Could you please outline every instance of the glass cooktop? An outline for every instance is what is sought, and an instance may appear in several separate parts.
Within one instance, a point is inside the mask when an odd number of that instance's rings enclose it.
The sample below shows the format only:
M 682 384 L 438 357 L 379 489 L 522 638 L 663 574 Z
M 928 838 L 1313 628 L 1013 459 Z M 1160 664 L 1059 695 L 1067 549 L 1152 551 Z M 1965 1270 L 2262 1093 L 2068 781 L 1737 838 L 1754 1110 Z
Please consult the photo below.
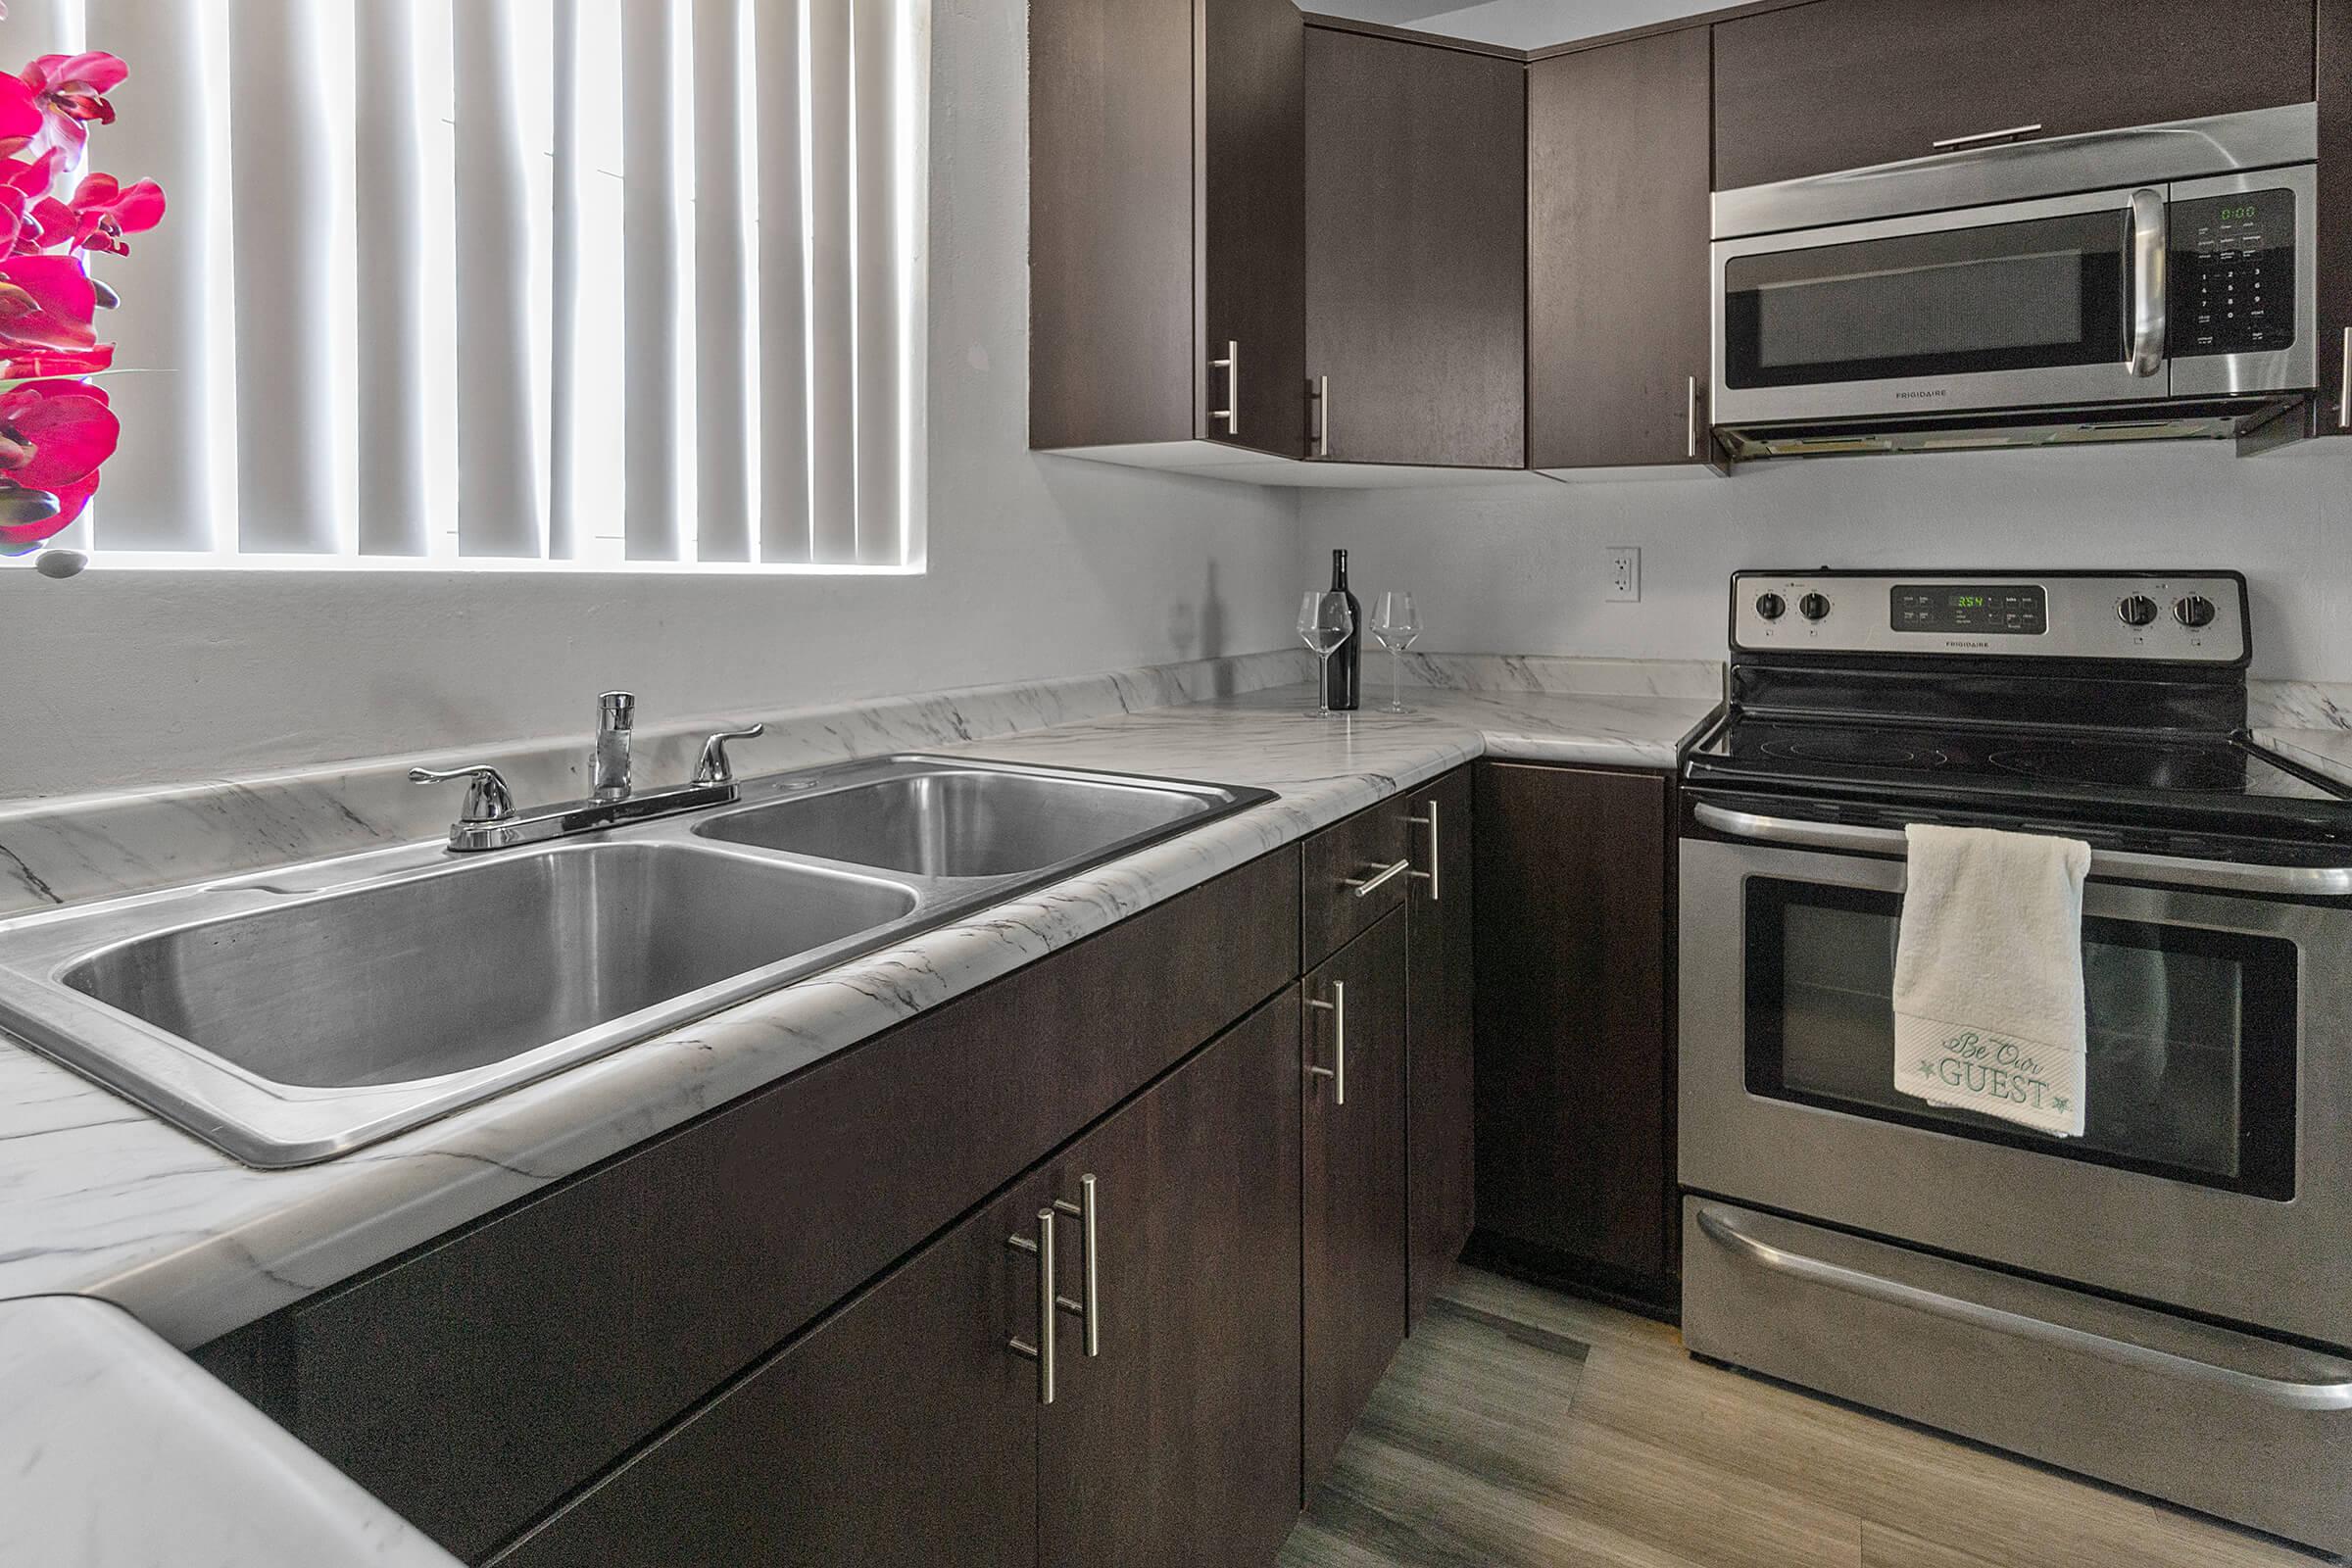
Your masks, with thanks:
M 2144 738 L 2125 732 L 1941 725 L 1930 728 L 1848 719 L 1767 717 L 1733 712 L 1688 754 L 1687 775 L 1693 784 L 1877 799 L 1891 805 L 1917 800 L 2109 820 L 2251 818 L 2337 833 L 2352 833 L 2352 791 L 2338 788 L 2240 739 L 2222 735 Z

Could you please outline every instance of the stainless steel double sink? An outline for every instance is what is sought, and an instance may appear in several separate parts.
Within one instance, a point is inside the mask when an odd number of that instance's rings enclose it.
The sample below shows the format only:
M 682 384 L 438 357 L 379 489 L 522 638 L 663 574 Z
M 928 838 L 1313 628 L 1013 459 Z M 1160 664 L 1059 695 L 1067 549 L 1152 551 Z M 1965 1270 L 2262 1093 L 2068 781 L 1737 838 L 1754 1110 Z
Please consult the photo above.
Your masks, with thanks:
M 0 922 L 0 1027 L 250 1164 L 276 1168 L 325 1159 L 1275 797 L 1263 790 L 906 754 L 750 782 L 735 805 L 538 847 L 466 855 L 417 845 Z

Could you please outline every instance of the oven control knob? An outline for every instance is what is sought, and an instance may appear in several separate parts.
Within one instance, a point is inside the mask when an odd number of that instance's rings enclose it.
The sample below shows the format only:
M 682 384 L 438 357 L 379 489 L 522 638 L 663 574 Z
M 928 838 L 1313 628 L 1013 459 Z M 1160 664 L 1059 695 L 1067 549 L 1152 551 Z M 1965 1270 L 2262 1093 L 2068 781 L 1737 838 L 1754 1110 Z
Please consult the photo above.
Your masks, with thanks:
M 1781 594 L 1766 591 L 1756 599 L 1754 608 L 1758 615 L 1767 622 L 1778 621 L 1787 612 L 1787 602 Z
M 1798 602 L 1799 612 L 1806 620 L 1818 622 L 1830 614 L 1831 603 L 1823 594 L 1816 592 L 1804 595 Z
M 2174 616 L 2184 628 L 2197 629 L 2210 625 L 2216 617 L 2216 608 L 2213 602 L 2204 596 L 2191 594 L 2177 601 L 2173 608 Z
M 2118 601 L 2117 612 L 2120 619 L 2130 627 L 2146 627 L 2158 617 L 2159 608 L 2156 602 L 2148 596 L 2134 594 Z

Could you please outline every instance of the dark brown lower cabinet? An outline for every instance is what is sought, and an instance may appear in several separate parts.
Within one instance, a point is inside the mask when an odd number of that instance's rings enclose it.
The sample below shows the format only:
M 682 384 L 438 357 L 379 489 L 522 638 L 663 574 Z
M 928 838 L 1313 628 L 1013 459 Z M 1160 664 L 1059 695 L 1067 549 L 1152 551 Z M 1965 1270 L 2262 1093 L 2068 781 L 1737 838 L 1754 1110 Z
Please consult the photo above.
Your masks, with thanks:
M 1084 1322 L 1064 1314 L 1056 1403 L 1041 1412 L 1038 1479 L 1040 1562 L 1051 1568 L 1223 1568 L 1272 1562 L 1296 1518 L 1298 1501 L 1299 1095 L 1294 992 L 1284 993 L 1054 1162 L 1053 1197 L 1083 1208 L 1083 1177 L 1096 1178 L 1100 1354 L 1086 1357 Z M 1060 1295 L 1084 1304 L 1083 1214 L 1061 1228 Z
M 494 1561 L 509 1568 L 707 1568 L 753 1563 L 821 1568 L 850 1563 L 954 1563 L 966 1568 L 1025 1568 L 1036 1563 L 1036 1435 L 1040 1411 L 1036 1368 L 1007 1349 L 1009 1338 L 1035 1334 L 1035 1262 L 1006 1245 L 1012 1234 L 1033 1235 L 1047 1186 L 1034 1178 L 963 1222 L 639 1453 Z
M 1298 1510 L 1299 1347 L 1294 1332 L 1299 1282 L 1297 1207 L 1299 1122 L 1295 993 L 1285 991 L 1051 1161 L 689 1417 L 496 1561 L 514 1568 L 622 1568 L 634 1564 L 956 1564 L 960 1568 L 1223 1565 L 1272 1560 Z M 1012 1245 L 1039 1236 L 1042 1211 L 1056 1203 L 1054 1322 L 1041 1326 L 1035 1253 Z M 1054 1399 L 1044 1403 L 1038 1365 L 1009 1347 L 1055 1335 Z M 1098 1255 L 1087 1258 L 1089 1176 Z M 1092 1356 L 1083 1311 L 1098 1312 Z
M 1671 1049 L 1668 998 L 1670 779 L 1665 773 L 1491 762 L 1477 764 L 1476 1163 L 1479 1239 L 1541 1269 L 1593 1275 L 1596 1284 L 1670 1301 Z
M 1306 1076 L 1302 1117 L 1302 1214 L 1303 1487 L 1309 1493 L 1327 1476 L 1336 1453 L 1405 1335 L 1407 1314 L 1405 1141 L 1406 1115 L 1406 912 L 1397 909 L 1306 976 L 1299 1017 L 1299 1046 Z
M 1446 1283 L 1470 1238 L 1474 1220 L 1473 1066 L 1474 859 L 1471 771 L 1463 767 L 1411 794 L 1416 876 L 1410 898 L 1408 923 L 1408 1084 L 1407 1093 L 1408 1297 L 1414 1320 Z

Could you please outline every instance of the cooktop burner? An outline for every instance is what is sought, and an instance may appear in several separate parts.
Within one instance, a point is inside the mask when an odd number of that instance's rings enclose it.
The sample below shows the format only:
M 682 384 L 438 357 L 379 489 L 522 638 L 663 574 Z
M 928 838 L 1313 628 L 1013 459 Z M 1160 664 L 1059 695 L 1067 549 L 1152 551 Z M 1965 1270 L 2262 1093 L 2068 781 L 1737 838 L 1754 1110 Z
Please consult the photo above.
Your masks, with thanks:
M 2233 747 L 2203 745 L 2170 747 L 2123 742 L 2079 740 L 1990 752 L 1985 760 L 1992 766 L 2033 777 L 2077 784 L 2202 793 L 2243 792 L 2248 786 L 2250 755 Z
M 1822 734 L 1767 740 L 1762 747 L 1765 755 L 1808 761 L 1838 762 L 1886 767 L 1912 768 L 1936 768 L 1947 760 L 1944 751 L 1913 738 L 1863 732 L 1826 731 Z

